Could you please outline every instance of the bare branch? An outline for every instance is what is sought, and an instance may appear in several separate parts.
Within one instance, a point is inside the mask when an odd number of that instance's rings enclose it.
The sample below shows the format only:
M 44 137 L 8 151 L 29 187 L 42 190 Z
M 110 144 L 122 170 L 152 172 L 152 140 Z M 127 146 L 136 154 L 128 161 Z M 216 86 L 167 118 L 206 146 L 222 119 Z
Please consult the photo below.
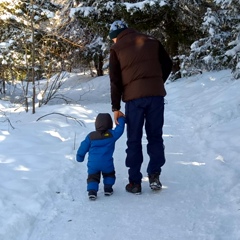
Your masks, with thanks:
M 13 130 L 14 129 L 15 129 L 11 123 L 10 119 L 6 116 L 5 111 L 4 113 L 1 109 L 0 112 L 2 113 L 5 118 L 5 120 L 1 121 L 0 122 L 6 122 L 7 121 Z
M 42 116 L 37 119 L 36 121 L 38 121 L 43 118 L 47 116 L 55 114 L 63 116 L 67 118 L 75 120 L 79 125 L 80 123 L 80 126 L 84 126 L 85 128 L 85 125 L 83 121 L 77 119 L 77 118 L 67 115 L 61 113 L 53 112 L 54 113 L 50 113 Z

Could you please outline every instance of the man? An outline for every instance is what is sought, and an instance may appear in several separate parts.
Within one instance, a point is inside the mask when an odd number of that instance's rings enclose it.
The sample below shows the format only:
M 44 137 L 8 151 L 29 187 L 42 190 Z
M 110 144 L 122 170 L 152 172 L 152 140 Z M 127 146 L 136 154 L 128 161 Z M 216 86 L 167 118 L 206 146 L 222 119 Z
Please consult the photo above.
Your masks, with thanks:
M 167 79 L 172 69 L 172 62 L 170 58 L 160 42 L 156 39 L 147 35 L 140 33 L 128 27 L 124 22 L 117 20 L 111 25 L 109 35 L 110 39 L 112 39 L 114 43 L 110 50 L 109 68 L 111 87 L 111 92 L 112 110 L 114 113 L 114 122 L 118 124 L 117 118 L 121 113 L 120 108 L 121 98 L 125 104 L 125 110 L 127 129 L 127 134 L 126 165 L 128 168 L 129 182 L 126 186 L 126 191 L 137 194 L 141 194 L 141 178 L 142 180 L 141 166 L 143 161 L 142 144 L 141 144 L 144 124 L 148 142 L 147 147 L 147 152 L 150 158 L 147 169 L 148 176 L 151 189 L 156 190 L 161 189 L 162 185 L 159 179 L 161 168 L 165 163 L 164 148 L 162 135 L 162 131 L 164 120 L 164 97 L 166 94 L 164 83 Z

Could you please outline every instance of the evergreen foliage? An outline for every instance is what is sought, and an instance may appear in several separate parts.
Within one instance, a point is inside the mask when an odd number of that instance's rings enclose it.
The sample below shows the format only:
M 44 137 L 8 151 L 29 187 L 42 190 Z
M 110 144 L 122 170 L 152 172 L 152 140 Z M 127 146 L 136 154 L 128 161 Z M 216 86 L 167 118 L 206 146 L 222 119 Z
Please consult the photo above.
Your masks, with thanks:
M 94 67 L 98 76 L 103 75 L 108 63 L 109 46 L 112 44 L 108 38 L 108 34 L 111 23 L 118 19 L 124 20 L 129 26 L 137 30 L 154 36 L 161 41 L 174 60 L 172 79 L 176 79 L 184 75 L 188 75 L 198 72 L 231 68 L 235 78 L 240 78 L 240 0 L 185 0 L 125 1 L 121 0 L 113 1 L 100 0 L 96 1 L 90 0 L 81 1 L 75 0 L 32 0 L 33 6 L 26 0 L 1 0 L 0 5 L 0 79 L 9 80 L 31 80 L 33 69 L 37 80 L 43 77 L 48 78 L 58 71 L 70 71 L 74 68 L 89 68 Z M 36 54 L 33 61 L 32 50 L 33 46 Z M 31 25 L 31 17 L 33 17 L 33 25 Z M 32 32 L 34 37 L 34 47 L 33 45 Z
M 239 35 L 240 23 L 240 2 L 236 1 L 216 0 L 214 6 L 213 3 L 211 7 L 207 8 L 206 12 L 204 16 L 201 29 L 204 35 L 204 37 L 196 40 L 191 46 L 191 53 L 189 57 L 184 59 L 185 63 L 191 64 L 189 66 L 194 66 L 201 71 L 206 70 L 218 70 L 222 69 L 229 68 L 233 70 L 233 75 L 236 79 L 240 77 L 240 39 Z

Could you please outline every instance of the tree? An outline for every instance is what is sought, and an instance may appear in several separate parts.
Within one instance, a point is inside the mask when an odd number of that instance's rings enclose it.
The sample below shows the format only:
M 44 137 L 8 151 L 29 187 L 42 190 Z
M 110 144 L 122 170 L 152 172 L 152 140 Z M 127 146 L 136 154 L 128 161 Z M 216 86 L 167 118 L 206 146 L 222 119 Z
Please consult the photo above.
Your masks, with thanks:
M 227 42 L 225 55 L 229 58 L 229 61 L 227 66 L 231 68 L 233 72 L 233 76 L 236 78 L 240 78 L 240 14 L 240 2 L 237 0 L 221 0 L 217 1 L 217 3 L 222 9 L 224 9 L 225 13 L 226 14 L 222 16 L 226 19 L 226 25 L 230 30 L 229 32 L 231 41 Z
M 189 44 L 203 34 L 198 30 L 201 23 L 201 18 L 207 5 L 208 1 L 186 1 L 170 0 L 162 2 L 160 1 L 140 1 L 116 1 L 112 2 L 100 0 L 100 1 L 85 1 L 81 3 L 81 7 L 75 9 L 74 17 L 78 19 L 80 26 L 86 26 L 92 31 L 90 36 L 94 35 L 96 38 L 100 37 L 104 40 L 101 44 L 107 43 L 107 38 L 110 24 L 117 19 L 123 19 L 129 26 L 138 30 L 152 35 L 160 39 L 163 44 L 172 57 L 189 53 Z M 179 61 L 176 61 L 176 71 L 179 71 Z M 90 43 L 95 39 L 90 37 L 89 39 Z M 107 57 L 108 52 L 101 52 Z M 91 48 L 95 53 L 96 50 Z
M 49 23 L 49 19 L 53 17 L 57 7 L 49 1 L 45 1 L 31 0 L 31 2 L 27 1 L 18 1 L 10 2 L 6 0 L 1 2 L 0 9 L 3 13 L 0 18 L 1 30 L 1 41 L 5 42 L 7 47 L 6 51 L 4 50 L 0 56 L 3 60 L 2 63 L 8 67 L 5 70 L 5 77 L 9 79 L 17 79 L 26 82 L 26 84 L 22 84 L 24 96 L 22 96 L 25 102 L 26 111 L 28 111 L 28 101 L 32 98 L 33 113 L 35 113 L 35 80 L 40 78 L 43 76 L 44 68 L 48 63 L 42 61 L 42 53 L 46 48 L 44 38 L 47 34 L 46 27 Z M 29 83 L 33 85 L 32 92 L 32 97 L 29 96 Z M 36 50 L 40 54 L 35 54 Z
M 191 64 L 196 66 L 200 69 L 207 70 L 217 70 L 229 68 L 233 69 L 234 77 L 239 78 L 240 76 L 239 71 L 240 63 L 239 65 L 240 53 L 240 42 L 239 38 L 240 20 L 239 15 L 240 5 L 239 1 L 235 1 L 217 0 L 216 5 L 212 5 L 212 7 L 207 9 L 203 20 L 201 29 L 204 34 L 204 37 L 197 40 L 191 45 L 191 53 L 188 60 Z

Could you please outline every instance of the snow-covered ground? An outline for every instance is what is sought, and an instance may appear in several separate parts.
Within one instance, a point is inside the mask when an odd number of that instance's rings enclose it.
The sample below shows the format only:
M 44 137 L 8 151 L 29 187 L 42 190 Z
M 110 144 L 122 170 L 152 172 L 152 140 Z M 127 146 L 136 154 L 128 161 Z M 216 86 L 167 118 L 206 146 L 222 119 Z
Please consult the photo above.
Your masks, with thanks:
M 164 135 L 167 161 L 162 170 L 161 180 L 164 188 L 159 192 L 152 192 L 149 187 L 146 172 L 148 157 L 144 146 L 145 160 L 142 167 L 143 179 L 141 196 L 125 192 L 128 177 L 125 165 L 126 132 L 117 142 L 114 155 L 117 179 L 112 197 L 104 197 L 102 184 L 96 201 L 88 201 L 86 187 L 87 167 L 87 159 L 82 163 L 75 162 L 75 154 L 80 143 L 90 131 L 94 130 L 94 119 L 99 112 L 111 112 L 108 76 L 86 79 L 76 74 L 67 74 L 60 93 L 77 101 L 67 105 L 60 102 L 35 109 L 37 114 L 27 113 L 22 109 L 0 100 L 0 205 L 0 240 L 134 240 L 158 239 L 166 240 L 240 240 L 240 234 L 240 93 L 240 81 L 232 79 L 230 71 L 207 73 L 167 83 Z M 144 134 L 143 145 L 147 143 Z

